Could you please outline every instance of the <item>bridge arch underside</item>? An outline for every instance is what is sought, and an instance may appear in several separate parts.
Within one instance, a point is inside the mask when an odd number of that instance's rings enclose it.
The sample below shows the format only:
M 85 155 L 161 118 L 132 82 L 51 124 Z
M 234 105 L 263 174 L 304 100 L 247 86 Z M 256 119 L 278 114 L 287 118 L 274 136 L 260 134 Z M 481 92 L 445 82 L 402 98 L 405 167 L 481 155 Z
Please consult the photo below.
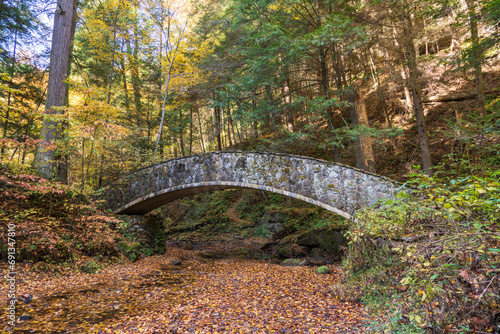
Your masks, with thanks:
M 350 214 L 332 206 L 311 198 L 285 190 L 272 187 L 248 183 L 223 181 L 221 182 L 206 182 L 194 183 L 171 187 L 139 198 L 116 210 L 116 214 L 139 215 L 143 215 L 163 205 L 181 198 L 198 194 L 215 190 L 232 189 L 257 189 L 277 193 L 304 201 L 323 208 L 350 220 L 354 219 Z

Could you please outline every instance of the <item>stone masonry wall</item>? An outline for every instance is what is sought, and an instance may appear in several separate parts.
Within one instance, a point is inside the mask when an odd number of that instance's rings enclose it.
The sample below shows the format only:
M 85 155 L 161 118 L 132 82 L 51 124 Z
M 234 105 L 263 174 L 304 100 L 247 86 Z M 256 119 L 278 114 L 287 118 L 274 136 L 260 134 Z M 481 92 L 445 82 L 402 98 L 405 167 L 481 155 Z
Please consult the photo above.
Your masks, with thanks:
M 170 201 L 186 196 L 215 189 L 238 188 L 253 188 L 276 192 L 315 204 L 349 218 L 359 208 L 373 205 L 378 199 L 393 197 L 402 185 L 387 178 L 351 167 L 308 157 L 284 154 L 251 152 L 213 152 L 168 160 L 133 172 L 111 183 L 106 192 L 107 205 L 117 213 L 132 214 L 143 214 Z
M 142 246 L 150 248 L 148 247 L 152 246 L 149 244 L 150 238 L 150 234 L 148 230 L 148 220 L 149 218 L 143 215 L 132 215 L 127 217 L 128 221 L 130 222 L 130 226 L 128 230 L 134 241 L 140 242 Z

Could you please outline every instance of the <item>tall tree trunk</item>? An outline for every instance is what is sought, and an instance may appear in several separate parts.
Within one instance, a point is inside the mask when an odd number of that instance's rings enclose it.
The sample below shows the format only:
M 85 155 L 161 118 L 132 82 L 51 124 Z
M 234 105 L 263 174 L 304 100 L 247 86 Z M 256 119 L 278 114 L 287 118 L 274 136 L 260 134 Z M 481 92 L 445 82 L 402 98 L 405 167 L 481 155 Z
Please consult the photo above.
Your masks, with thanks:
M 141 92 L 138 63 L 139 36 L 138 30 L 137 23 L 135 23 L 134 30 L 134 45 L 133 52 L 131 47 L 130 38 L 127 38 L 127 54 L 129 58 L 130 70 L 131 70 L 132 84 L 134 98 L 134 102 L 137 116 L 137 126 L 141 126 L 140 121 L 142 114 Z M 161 92 L 161 86 L 160 89 Z M 149 140 L 149 134 L 148 137 Z
M 9 83 L 9 87 L 11 87 L 13 82 L 14 73 L 16 61 L 17 43 L 17 39 L 18 33 L 16 29 L 14 39 L 13 54 L 11 66 L 9 76 L 10 74 Z M 8 94 L 5 119 L 3 131 L 3 138 L 7 138 L 9 120 L 10 116 L 10 107 L 11 103 L 12 93 L 13 92 L 9 91 Z M 0 151 L 0 158 L 2 158 L 5 153 L 5 148 L 3 144 L 2 145 Z
M 115 9 L 115 14 L 113 26 L 113 46 L 111 62 L 111 68 L 109 74 L 109 79 L 107 99 L 107 104 L 111 106 L 112 88 L 114 77 L 116 52 L 117 32 L 117 25 L 119 12 L 119 8 Z M 101 156 L 99 175 L 98 182 L 98 187 L 101 188 L 104 175 L 104 165 L 106 158 L 105 152 L 107 144 L 107 136 L 105 136 L 103 142 Z M 108 123 L 108 119 L 106 117 L 106 124 Z
M 329 85 L 328 68 L 326 62 L 327 52 L 323 46 L 320 46 L 319 51 L 319 57 L 320 67 L 318 73 L 319 84 L 320 92 L 324 97 L 327 101 L 329 98 Z M 333 138 L 333 131 L 335 128 L 333 111 L 331 107 L 329 107 L 325 110 L 327 117 L 328 125 Z M 336 162 L 341 162 L 340 152 L 337 146 L 333 145 L 332 149 L 334 154 L 334 158 Z
M 194 108 L 191 104 L 190 109 L 190 118 L 189 129 L 190 127 L 189 136 L 189 149 L 188 151 L 190 156 L 192 153 L 193 133 L 193 108 Z
M 422 161 L 424 170 L 427 175 L 431 176 L 433 175 L 431 155 L 428 141 L 421 95 L 420 82 L 418 75 L 413 39 L 413 32 L 409 15 L 404 6 L 401 13 L 404 32 L 406 55 L 408 62 L 409 77 L 408 84 L 412 94 L 413 102 L 413 107 L 415 112 L 421 152 L 422 156 Z
M 234 145 L 232 144 L 236 144 L 235 134 L 233 121 L 231 116 L 231 112 L 229 104 L 228 104 L 226 108 L 227 112 L 227 129 L 229 141 L 229 145 L 232 146 Z
M 215 127 L 215 131 L 217 142 L 217 151 L 222 151 L 222 147 L 221 128 L 221 114 L 220 109 L 218 106 L 214 106 L 213 111 L 214 109 Z
M 258 123 L 257 121 L 253 121 L 252 123 L 253 131 L 253 135 L 256 140 L 258 137 Z M 252 93 L 252 105 L 254 109 L 255 111 L 257 107 L 257 100 L 256 93 L 254 90 Z
M 220 108 L 221 125 L 221 132 L 223 149 L 227 148 L 228 146 L 227 140 L 226 127 L 225 128 L 226 123 L 226 119 L 223 108 Z
M 200 139 L 203 153 L 207 152 L 206 151 L 203 135 L 203 129 L 201 121 L 201 117 L 197 103 L 197 100 L 195 96 L 195 102 L 194 106 L 198 117 L 198 124 L 200 136 Z
M 487 116 L 486 106 L 486 102 L 484 90 L 484 84 L 482 70 L 482 66 L 483 54 L 480 48 L 479 42 L 478 27 L 477 21 L 479 20 L 476 8 L 476 4 L 474 0 L 465 0 L 467 7 L 469 16 L 470 24 L 470 28 L 473 52 L 472 53 L 472 64 L 474 68 L 476 82 L 476 86 L 477 98 L 479 110 L 482 116 L 485 117 Z
M 125 58 L 123 54 L 123 42 L 122 45 L 122 53 L 120 56 L 121 66 L 122 71 L 123 91 L 125 99 L 125 106 L 127 113 L 127 114 L 130 119 L 130 105 L 128 89 L 126 73 L 126 69 Z
M 382 87 L 378 73 L 376 70 L 372 54 L 371 49 L 368 49 L 369 57 L 372 68 L 373 66 L 376 85 L 377 97 L 378 101 L 382 104 L 386 121 L 389 127 L 392 127 L 392 123 L 390 119 L 387 107 L 387 103 L 384 97 L 386 96 L 386 92 L 385 87 Z M 365 108 L 366 110 L 366 106 L 365 101 L 363 96 L 363 103 L 365 104 Z
M 283 88 L 285 108 L 285 115 L 287 128 L 289 132 L 294 132 L 294 120 L 293 111 L 291 105 L 290 83 L 290 78 L 287 76 L 286 80 L 285 80 Z
M 62 108 L 65 104 L 67 89 L 67 85 L 65 81 L 68 75 L 70 52 L 76 25 L 76 14 L 77 0 L 58 0 L 57 5 L 57 9 L 54 16 L 54 23 L 52 41 L 51 54 L 45 116 L 43 120 L 42 128 L 40 137 L 42 142 L 37 145 L 37 149 L 35 159 L 35 167 L 38 173 L 43 177 L 50 179 L 54 178 L 53 170 L 54 166 L 55 150 L 48 146 L 56 143 L 62 132 L 63 122 L 50 118 L 54 115 L 59 115 L 63 114 Z M 66 169 L 66 172 L 62 171 L 58 173 L 60 176 L 67 175 L 67 165 L 60 167 Z M 60 178 L 60 181 L 66 182 L 68 181 Z
M 374 156 L 372 146 L 372 141 L 370 137 L 362 134 L 355 142 L 355 151 L 357 168 L 359 168 L 371 172 L 375 172 Z M 350 110 L 351 121 L 354 126 L 359 125 L 367 127 L 369 126 L 364 95 L 361 89 L 355 87 L 352 94 Z
M 177 139 L 175 137 L 171 138 L 172 140 L 173 146 L 172 144 L 173 150 L 174 158 L 177 158 L 178 157 L 177 144 Z
M 181 156 L 185 156 L 184 140 L 183 135 L 183 121 L 182 108 L 179 108 L 179 137 L 181 152 Z
M 168 63 L 168 67 L 166 73 L 163 101 L 160 122 L 156 142 L 153 158 L 155 160 L 161 136 L 163 129 L 164 120 L 165 118 L 166 106 L 169 93 L 169 87 L 172 76 L 173 67 L 175 62 L 177 58 L 179 48 L 181 43 L 184 39 L 184 33 L 187 25 L 187 21 L 183 26 L 177 26 L 178 31 L 178 35 L 175 37 L 173 42 L 169 39 L 172 35 L 172 17 L 169 15 L 167 18 L 167 29 L 165 32 L 167 36 L 165 43 L 166 52 L 166 56 Z M 164 33 L 162 24 L 161 29 L 161 36 Z M 161 58 L 161 49 L 160 51 L 160 60 Z M 159 68 L 163 69 L 163 65 Z M 164 12 L 169 12 L 169 8 L 168 10 Z M 163 6 L 162 8 L 162 14 L 163 12 Z M 163 13 L 162 16 L 163 19 Z
M 406 111 L 409 112 L 413 107 L 413 103 L 412 101 L 410 87 L 409 89 L 408 85 L 404 84 L 404 85 L 405 103 Z M 396 48 L 401 50 L 402 54 L 404 49 L 400 44 L 398 40 L 397 30 L 396 25 L 393 25 L 392 28 L 393 33 L 393 37 Z M 401 76 L 402 80 L 406 83 L 408 79 L 404 65 L 401 65 Z M 406 36 L 403 38 L 407 38 Z
M 266 98 L 268 105 L 268 111 L 266 119 L 266 125 L 267 123 L 266 132 L 268 134 L 275 133 L 277 130 L 276 122 L 275 117 L 275 113 L 273 99 L 271 85 L 267 84 L 266 86 L 265 84 L 265 90 Z
M 342 56 L 340 53 L 339 46 L 335 43 L 333 43 L 331 49 L 331 57 L 332 69 L 334 70 L 335 76 L 335 83 L 338 90 L 340 90 L 344 87 L 347 86 L 347 81 L 344 69 L 345 65 L 344 67 Z
M 81 189 L 84 189 L 85 181 L 85 137 L 82 137 L 82 147 L 81 170 Z

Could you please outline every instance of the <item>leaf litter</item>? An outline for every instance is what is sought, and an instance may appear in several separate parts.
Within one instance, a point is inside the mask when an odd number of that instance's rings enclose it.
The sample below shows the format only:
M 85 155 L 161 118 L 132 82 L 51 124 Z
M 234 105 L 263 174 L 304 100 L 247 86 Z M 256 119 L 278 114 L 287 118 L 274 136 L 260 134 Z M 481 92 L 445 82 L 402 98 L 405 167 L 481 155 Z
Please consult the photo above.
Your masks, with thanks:
M 29 320 L 19 322 L 15 328 L 9 328 L 6 324 L 1 327 L 4 331 L 15 333 L 357 333 L 365 331 L 370 320 L 366 310 L 360 304 L 338 300 L 328 292 L 331 285 L 339 280 L 341 269 L 331 265 L 331 275 L 319 275 L 314 272 L 315 267 L 286 267 L 266 261 L 231 258 L 212 260 L 200 257 L 198 251 L 168 247 L 166 254 L 144 258 L 134 263 L 114 264 L 95 274 L 75 273 L 62 274 L 56 277 L 30 271 L 30 265 L 24 264 L 18 265 L 17 294 L 33 295 L 31 303 L 17 302 L 16 316 L 29 315 Z M 8 288 L 4 279 L 0 286 L 1 296 L 6 297 Z M 181 265 L 172 265 L 172 260 L 182 259 Z

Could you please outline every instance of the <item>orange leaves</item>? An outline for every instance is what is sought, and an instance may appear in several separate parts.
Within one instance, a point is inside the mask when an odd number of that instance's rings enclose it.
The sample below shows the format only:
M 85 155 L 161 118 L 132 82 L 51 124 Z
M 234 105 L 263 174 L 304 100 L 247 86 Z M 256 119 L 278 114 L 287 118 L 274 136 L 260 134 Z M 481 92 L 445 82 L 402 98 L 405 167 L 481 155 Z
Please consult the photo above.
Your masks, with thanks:
M 195 297 L 174 308 L 169 320 L 165 325 L 165 330 L 176 330 L 181 333 L 196 329 L 201 333 L 229 332 L 234 333 L 273 332 L 273 331 L 286 333 L 305 332 L 317 333 L 334 331 L 334 327 L 347 332 L 359 332 L 358 326 L 362 325 L 363 317 L 356 316 L 352 317 L 351 313 L 364 315 L 359 305 L 337 302 L 325 293 L 329 284 L 336 279 L 335 275 L 321 277 L 313 273 L 313 268 L 303 267 L 292 268 L 256 261 L 225 260 L 201 265 L 202 272 L 209 272 L 200 276 L 193 288 Z
M 60 277 L 48 277 L 26 272 L 27 267 L 20 271 L 24 279 L 19 292 L 35 295 L 30 305 L 19 305 L 19 311 L 29 314 L 33 319 L 20 324 L 19 330 L 43 329 L 47 331 L 63 331 L 71 328 L 74 332 L 103 333 L 361 333 L 366 315 L 361 305 L 345 302 L 339 302 L 326 293 L 330 285 L 338 280 L 338 273 L 334 267 L 332 275 L 316 275 L 312 267 L 284 267 L 266 262 L 230 259 L 208 261 L 197 256 L 197 252 L 169 248 L 165 256 L 154 256 L 140 260 L 136 263 L 112 266 L 97 274 L 66 274 Z M 175 258 L 183 258 L 182 266 L 174 266 L 169 263 Z

